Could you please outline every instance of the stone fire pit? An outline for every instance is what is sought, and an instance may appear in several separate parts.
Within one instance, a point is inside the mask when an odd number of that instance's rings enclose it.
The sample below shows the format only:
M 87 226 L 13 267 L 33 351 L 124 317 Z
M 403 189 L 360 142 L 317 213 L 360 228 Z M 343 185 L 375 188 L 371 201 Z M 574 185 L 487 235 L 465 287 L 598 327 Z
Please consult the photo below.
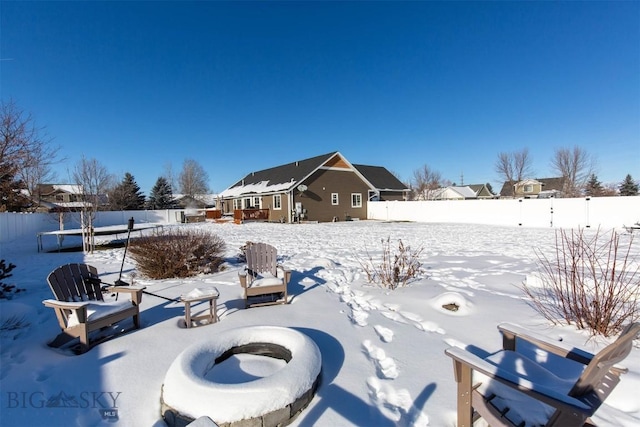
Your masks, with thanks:
M 195 419 L 206 415 L 221 427 L 249 426 L 254 425 L 268 427 L 289 424 L 311 401 L 318 386 L 321 369 L 321 355 L 316 343 L 303 333 L 290 328 L 271 326 L 254 326 L 231 329 L 215 335 L 206 341 L 189 346 L 175 359 L 166 374 L 162 390 L 161 402 L 163 418 L 170 427 L 185 426 Z M 228 369 L 223 363 L 233 356 L 239 358 L 248 355 L 258 359 L 265 357 L 273 359 L 260 364 L 263 373 L 250 375 L 229 373 L 221 383 L 215 379 L 221 370 L 237 370 L 239 363 L 229 363 Z

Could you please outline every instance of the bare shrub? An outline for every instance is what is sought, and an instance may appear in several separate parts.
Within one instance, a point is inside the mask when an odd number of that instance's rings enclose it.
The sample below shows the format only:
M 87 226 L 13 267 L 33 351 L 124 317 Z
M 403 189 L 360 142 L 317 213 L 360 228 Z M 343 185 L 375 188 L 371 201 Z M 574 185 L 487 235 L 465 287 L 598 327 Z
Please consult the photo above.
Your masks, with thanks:
M 397 252 L 392 253 L 390 238 L 385 239 L 381 239 L 382 247 L 382 259 L 378 262 L 367 252 L 368 259 L 366 261 L 358 260 L 370 283 L 379 283 L 384 287 L 393 290 L 400 286 L 404 286 L 412 279 L 417 277 L 420 272 L 421 265 L 419 258 L 423 250 L 422 246 L 417 250 L 412 250 L 410 246 L 405 246 L 402 240 L 398 240 L 398 247 Z
M 585 235 L 584 229 L 568 231 L 562 230 L 556 231 L 555 252 L 549 257 L 537 250 L 536 254 L 538 259 L 540 286 L 524 283 L 521 289 L 530 297 L 535 308 L 547 319 L 556 324 L 574 324 L 581 329 L 587 329 L 593 334 L 608 336 L 619 332 L 624 324 L 635 321 L 639 318 L 640 279 L 639 266 L 632 253 L 633 237 L 629 238 L 628 243 L 620 243 L 620 236 L 614 229 L 608 237 L 598 230 L 591 236 Z
M 132 257 L 135 261 L 140 272 L 147 277 L 153 279 L 161 279 L 177 277 L 189 277 L 201 273 L 208 273 L 217 271 L 222 263 L 222 255 L 225 249 L 225 244 L 220 237 L 202 230 L 173 228 L 168 230 L 162 231 L 150 236 L 144 236 L 131 241 L 129 249 Z
M 26 320 L 26 316 L 11 316 L 6 319 L 0 324 L 0 336 L 3 336 L 10 332 L 19 330 L 24 329 L 30 326 L 30 322 Z

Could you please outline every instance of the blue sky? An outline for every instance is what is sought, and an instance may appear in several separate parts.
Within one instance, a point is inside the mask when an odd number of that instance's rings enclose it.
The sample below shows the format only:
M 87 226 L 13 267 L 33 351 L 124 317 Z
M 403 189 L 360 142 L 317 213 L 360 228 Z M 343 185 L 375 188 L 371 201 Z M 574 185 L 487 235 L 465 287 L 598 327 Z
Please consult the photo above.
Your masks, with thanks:
M 186 158 L 196 159 L 209 174 L 211 190 L 220 192 L 249 172 L 338 150 L 352 163 L 384 166 L 406 181 L 425 164 L 455 183 L 490 183 L 499 191 L 501 182 L 493 167 L 499 152 L 530 149 L 536 178 L 553 176 L 549 164 L 555 148 L 582 147 L 596 158 L 601 182 L 621 182 L 627 173 L 640 180 L 640 2 L 168 2 L 0 2 L 0 94 L 3 100 L 12 99 L 44 126 L 66 160 L 56 166 L 59 182 L 69 182 L 69 172 L 81 156 L 98 159 L 119 180 L 130 171 L 146 195 L 169 163 L 177 174 Z

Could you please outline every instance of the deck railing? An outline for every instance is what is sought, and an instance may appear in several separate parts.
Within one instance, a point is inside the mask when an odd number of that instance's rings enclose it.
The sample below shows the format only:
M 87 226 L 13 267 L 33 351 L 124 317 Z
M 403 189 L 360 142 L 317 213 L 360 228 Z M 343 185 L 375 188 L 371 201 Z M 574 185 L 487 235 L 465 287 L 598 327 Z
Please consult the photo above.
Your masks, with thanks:
M 241 210 L 234 210 L 234 221 L 238 222 L 239 221 L 269 221 L 269 209 L 243 209 Z

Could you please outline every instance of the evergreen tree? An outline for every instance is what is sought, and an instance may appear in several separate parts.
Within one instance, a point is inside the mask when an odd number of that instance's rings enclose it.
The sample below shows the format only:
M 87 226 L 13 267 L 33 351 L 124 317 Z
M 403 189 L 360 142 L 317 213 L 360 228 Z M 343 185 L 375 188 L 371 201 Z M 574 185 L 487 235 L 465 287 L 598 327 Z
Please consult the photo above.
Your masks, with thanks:
M 604 189 L 601 183 L 595 174 L 591 174 L 586 184 L 585 190 L 585 194 L 588 196 L 596 197 L 604 195 Z
M 624 181 L 620 184 L 619 189 L 621 196 L 634 196 L 638 195 L 639 187 L 638 183 L 635 182 L 630 174 L 627 174 Z
M 169 209 L 174 207 L 173 195 L 171 186 L 167 180 L 161 176 L 157 180 L 154 186 L 151 191 L 149 196 L 147 205 L 149 209 Z
M 140 188 L 131 174 L 126 172 L 122 182 L 116 186 L 113 190 L 109 192 L 109 204 L 112 210 L 135 210 L 144 209 L 145 197 L 140 190 Z
M 493 189 L 491 184 L 487 182 L 486 185 L 487 188 L 489 192 L 493 195 L 495 195 L 496 194 Z
M 3 170 L 4 165 L 0 164 L 0 212 L 8 211 L 9 212 L 19 212 L 25 210 L 29 205 L 29 200 L 21 194 L 21 190 L 24 188 L 19 180 L 15 180 L 13 174 L 3 172 L 9 168 Z

